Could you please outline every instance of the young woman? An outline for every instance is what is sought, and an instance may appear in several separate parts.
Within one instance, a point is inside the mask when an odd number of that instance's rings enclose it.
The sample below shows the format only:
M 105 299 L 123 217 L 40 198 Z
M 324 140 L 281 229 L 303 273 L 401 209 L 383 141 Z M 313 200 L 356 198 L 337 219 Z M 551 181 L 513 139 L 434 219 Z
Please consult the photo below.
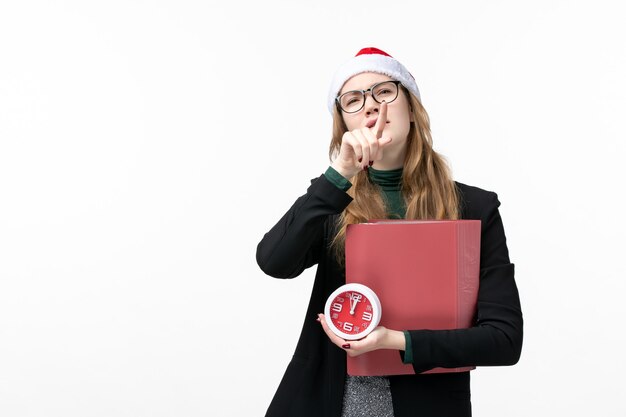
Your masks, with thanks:
M 269 276 L 292 279 L 314 264 L 318 265 L 314 284 L 302 331 L 294 354 L 267 412 L 267 416 L 326 416 L 330 417 L 381 416 L 471 416 L 469 372 L 431 374 L 419 374 L 435 367 L 447 367 L 510 365 L 517 363 L 521 353 L 523 321 L 518 292 L 514 278 L 514 265 L 510 262 L 503 225 L 498 209 L 500 203 L 495 193 L 453 181 L 444 160 L 433 150 L 428 116 L 420 101 L 420 95 L 414 78 L 400 62 L 378 48 L 364 48 L 336 71 L 329 93 L 328 105 L 333 117 L 333 134 L 329 153 L 332 164 L 320 177 L 313 179 L 307 190 L 258 244 L 256 257 L 259 266 Z M 346 342 L 329 331 L 321 314 L 328 296 L 345 282 L 344 249 L 346 225 L 383 217 L 414 219 L 481 219 L 480 285 L 474 326 L 467 329 L 441 330 L 389 329 L 380 326 L 362 340 Z M 346 355 L 354 356 L 376 349 L 396 349 L 404 362 L 412 364 L 416 374 L 384 377 L 351 377 L 346 374 Z

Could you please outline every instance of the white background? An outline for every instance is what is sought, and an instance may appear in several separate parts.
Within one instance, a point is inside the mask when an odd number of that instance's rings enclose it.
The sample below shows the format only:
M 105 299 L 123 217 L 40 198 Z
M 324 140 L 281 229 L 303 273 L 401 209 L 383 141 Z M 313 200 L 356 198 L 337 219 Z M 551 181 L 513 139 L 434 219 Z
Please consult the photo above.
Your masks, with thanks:
M 215 3 L 211 1 L 2 2 L 0 8 L 0 416 L 263 416 L 295 348 L 312 285 L 315 266 L 293 281 L 266 277 L 255 262 L 256 244 L 327 165 L 332 121 L 326 107 L 327 88 L 335 68 L 367 45 L 381 48 L 400 60 L 415 76 L 432 123 L 435 148 L 449 160 L 456 180 L 497 192 L 525 317 L 525 339 L 521 361 L 514 367 L 479 368 L 472 373 L 472 403 L 476 416 L 589 415 L 624 416 L 626 409 L 623 399 L 625 290 L 623 193 L 626 96 L 626 35 L 620 1 L 471 1 L 440 2 L 320 1 L 310 4 L 282 1 Z

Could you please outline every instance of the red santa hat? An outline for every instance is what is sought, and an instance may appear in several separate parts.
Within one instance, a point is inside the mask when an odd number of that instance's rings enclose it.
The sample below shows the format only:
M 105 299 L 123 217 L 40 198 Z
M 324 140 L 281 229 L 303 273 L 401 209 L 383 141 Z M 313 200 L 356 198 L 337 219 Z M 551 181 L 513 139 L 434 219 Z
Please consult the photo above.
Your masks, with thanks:
M 328 96 L 328 109 L 332 115 L 335 104 L 335 100 L 345 82 L 353 76 L 365 72 L 373 72 L 386 75 L 398 81 L 421 101 L 419 90 L 415 80 L 405 66 L 385 52 L 379 49 L 372 47 L 368 47 L 360 50 L 353 58 L 341 65 L 339 69 L 334 74 Z

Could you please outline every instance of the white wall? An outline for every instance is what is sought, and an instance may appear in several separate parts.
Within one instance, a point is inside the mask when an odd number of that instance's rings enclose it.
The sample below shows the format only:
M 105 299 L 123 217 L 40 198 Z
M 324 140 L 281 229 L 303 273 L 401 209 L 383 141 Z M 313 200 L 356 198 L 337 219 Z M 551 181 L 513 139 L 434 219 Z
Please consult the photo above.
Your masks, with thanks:
M 623 14 L 618 1 L 435 2 L 321 1 L 311 4 L 271 0 L 215 4 L 207 1 L 3 2 L 0 6 L 0 416 L 263 416 L 295 347 L 309 296 L 315 267 L 290 282 L 268 278 L 255 263 L 257 242 L 327 166 L 331 121 L 325 105 L 327 89 L 334 69 L 364 46 L 377 46 L 404 62 L 416 78 L 431 118 L 435 148 L 450 160 L 456 180 L 498 192 L 524 311 L 525 341 L 521 361 L 515 367 L 481 368 L 473 372 L 473 407 L 477 416 L 584 415 L 624 416 L 621 377 L 626 369 L 624 319 L 624 217 L 618 179 L 624 179 L 626 88 Z M 286 310 L 293 314 L 283 322 L 275 322 Z

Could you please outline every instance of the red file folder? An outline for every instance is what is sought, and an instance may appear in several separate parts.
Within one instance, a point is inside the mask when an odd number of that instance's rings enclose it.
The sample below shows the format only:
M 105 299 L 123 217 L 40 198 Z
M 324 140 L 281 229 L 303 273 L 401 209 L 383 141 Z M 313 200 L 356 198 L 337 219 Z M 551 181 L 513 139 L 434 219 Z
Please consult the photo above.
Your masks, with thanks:
M 347 227 L 346 238 L 346 281 L 364 284 L 376 292 L 382 304 L 381 325 L 394 330 L 443 329 L 467 328 L 471 326 L 475 314 L 479 282 L 481 225 L 479 220 L 436 220 L 430 221 L 408 220 L 374 220 L 369 223 L 354 224 Z M 348 357 L 347 370 L 349 375 L 363 376 L 415 374 L 411 364 L 403 364 L 397 350 L 380 349 L 354 357 Z M 476 367 L 459 368 L 435 368 L 423 373 L 459 372 L 471 370 Z

